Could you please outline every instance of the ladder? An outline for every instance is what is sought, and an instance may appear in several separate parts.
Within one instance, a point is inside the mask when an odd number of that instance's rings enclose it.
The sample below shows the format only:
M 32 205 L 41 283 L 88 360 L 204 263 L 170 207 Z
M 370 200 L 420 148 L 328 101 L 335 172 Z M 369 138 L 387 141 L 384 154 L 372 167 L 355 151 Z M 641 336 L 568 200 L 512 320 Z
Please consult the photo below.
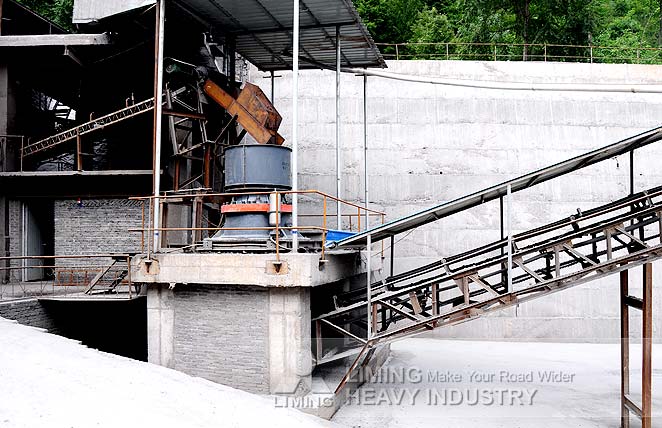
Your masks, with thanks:
M 119 259 L 114 259 L 112 263 L 101 270 L 89 283 L 84 293 L 88 295 L 98 294 L 118 293 L 117 287 L 124 286 L 132 287 L 133 285 L 127 279 L 129 272 L 130 266 L 127 265 L 126 259 L 118 258 Z
M 21 156 L 25 157 L 54 147 L 67 141 L 77 138 L 77 137 L 106 127 L 136 116 L 151 110 L 154 108 L 154 98 L 143 101 L 90 121 L 23 147 Z

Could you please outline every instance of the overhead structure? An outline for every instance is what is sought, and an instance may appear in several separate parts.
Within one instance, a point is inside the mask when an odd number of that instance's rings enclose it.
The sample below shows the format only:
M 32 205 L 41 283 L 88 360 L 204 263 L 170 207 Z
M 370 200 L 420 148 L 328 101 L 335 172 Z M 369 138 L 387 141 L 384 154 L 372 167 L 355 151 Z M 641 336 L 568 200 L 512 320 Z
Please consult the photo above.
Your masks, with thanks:
M 236 52 L 263 71 L 292 70 L 292 54 L 293 17 L 291 3 L 277 0 L 172 0 L 172 6 L 191 16 L 225 38 L 227 44 L 233 45 Z M 300 42 L 299 57 L 301 69 L 336 69 L 336 27 L 342 42 L 341 67 L 386 67 L 386 63 L 358 14 L 351 0 L 300 0 Z M 88 24 L 140 8 L 147 8 L 155 4 L 155 0 L 125 0 L 110 2 L 103 0 L 75 0 L 73 23 Z

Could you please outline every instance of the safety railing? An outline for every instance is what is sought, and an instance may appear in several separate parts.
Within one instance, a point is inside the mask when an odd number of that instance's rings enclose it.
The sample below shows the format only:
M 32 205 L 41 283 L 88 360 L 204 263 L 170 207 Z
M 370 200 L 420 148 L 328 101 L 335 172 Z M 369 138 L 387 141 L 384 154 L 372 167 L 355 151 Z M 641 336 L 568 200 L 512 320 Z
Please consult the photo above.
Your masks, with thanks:
M 132 281 L 132 256 L 124 254 L 98 254 L 94 255 L 46 256 L 28 256 L 0 257 L 0 300 L 7 300 L 38 297 L 70 297 L 75 296 L 84 297 L 96 294 L 111 295 L 131 299 L 140 293 L 140 287 Z
M 281 246 L 281 232 L 288 231 L 292 233 L 319 233 L 321 237 L 320 252 L 324 261 L 326 253 L 326 238 L 333 225 L 345 232 L 359 232 L 366 229 L 366 219 L 370 219 L 370 224 L 374 225 L 373 218 L 381 224 L 385 223 L 386 213 L 347 201 L 317 190 L 303 190 L 301 191 L 283 191 L 239 193 L 191 193 L 162 195 L 158 198 L 151 196 L 129 198 L 142 202 L 141 228 L 130 228 L 131 232 L 140 233 L 141 251 L 149 258 L 155 247 L 160 251 L 166 251 L 170 248 L 179 249 L 193 249 L 204 245 L 199 241 L 206 237 L 210 237 L 220 231 L 274 231 L 276 260 L 280 260 Z M 275 224 L 267 227 L 222 227 L 222 219 L 215 224 L 205 217 L 203 210 L 204 203 L 214 203 L 219 214 L 223 204 L 236 197 L 251 196 L 270 196 L 280 201 L 282 197 L 290 198 L 296 193 L 301 211 L 298 215 L 299 223 L 297 227 L 282 223 L 281 203 L 275 204 Z M 190 205 L 193 227 L 167 227 L 167 208 L 169 204 Z M 173 232 L 187 233 L 187 242 L 170 245 L 168 241 L 168 234 Z M 160 227 L 154 227 L 153 217 L 155 203 L 159 203 Z M 337 224 L 336 202 L 340 202 L 342 225 Z M 153 245 L 156 238 L 159 242 L 157 246 Z M 207 220 L 207 228 L 201 225 Z
M 662 60 L 662 48 L 646 47 L 585 45 L 494 43 L 469 43 L 449 42 L 431 43 L 421 42 L 419 43 L 401 43 L 395 44 L 377 43 L 385 59 L 398 60 L 469 60 L 492 61 L 531 61 L 603 63 L 661 64 Z

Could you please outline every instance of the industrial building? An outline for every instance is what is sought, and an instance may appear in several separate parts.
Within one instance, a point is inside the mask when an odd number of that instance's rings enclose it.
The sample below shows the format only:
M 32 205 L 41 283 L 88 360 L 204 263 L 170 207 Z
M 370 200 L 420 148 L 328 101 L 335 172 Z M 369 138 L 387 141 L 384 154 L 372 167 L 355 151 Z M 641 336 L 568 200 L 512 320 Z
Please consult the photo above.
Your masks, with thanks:
M 653 262 L 662 256 L 662 185 L 654 160 L 661 153 L 655 66 L 439 61 L 385 61 L 350 0 L 285 2 L 279 1 L 164 0 L 111 2 L 75 0 L 73 21 L 79 32 L 69 33 L 12 0 L 0 1 L 0 196 L 1 263 L 0 316 L 73 338 L 91 347 L 160 365 L 253 393 L 292 397 L 314 397 L 324 392 L 334 399 L 307 411 L 329 418 L 364 380 L 356 372 L 382 366 L 394 341 L 416 335 L 452 338 L 621 342 L 623 422 L 632 414 L 651 427 L 651 345 L 659 329 L 653 321 Z M 643 337 L 640 403 L 629 392 L 629 337 Z M 628 286 L 630 276 L 641 280 L 640 298 Z M 620 294 L 604 291 L 620 277 Z M 328 392 L 315 389 L 320 379 L 333 387 Z M 560 292 L 577 286 L 582 298 Z

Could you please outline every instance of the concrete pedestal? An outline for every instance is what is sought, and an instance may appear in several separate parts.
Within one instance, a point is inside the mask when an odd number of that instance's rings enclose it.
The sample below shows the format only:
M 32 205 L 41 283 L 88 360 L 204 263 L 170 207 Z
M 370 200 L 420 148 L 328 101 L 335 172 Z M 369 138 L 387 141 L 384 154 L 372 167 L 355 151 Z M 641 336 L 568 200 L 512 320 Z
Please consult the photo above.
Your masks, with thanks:
M 274 264 L 274 254 L 178 254 L 156 255 L 150 263 L 141 262 L 140 271 L 133 280 L 147 284 L 148 350 L 148 361 L 251 392 L 265 394 L 284 394 L 301 396 L 310 392 L 312 379 L 311 328 L 311 287 L 337 282 L 361 273 L 365 268 L 361 265 L 358 253 L 343 253 L 327 256 L 327 262 L 320 264 L 318 254 L 299 254 L 283 255 L 280 264 Z

